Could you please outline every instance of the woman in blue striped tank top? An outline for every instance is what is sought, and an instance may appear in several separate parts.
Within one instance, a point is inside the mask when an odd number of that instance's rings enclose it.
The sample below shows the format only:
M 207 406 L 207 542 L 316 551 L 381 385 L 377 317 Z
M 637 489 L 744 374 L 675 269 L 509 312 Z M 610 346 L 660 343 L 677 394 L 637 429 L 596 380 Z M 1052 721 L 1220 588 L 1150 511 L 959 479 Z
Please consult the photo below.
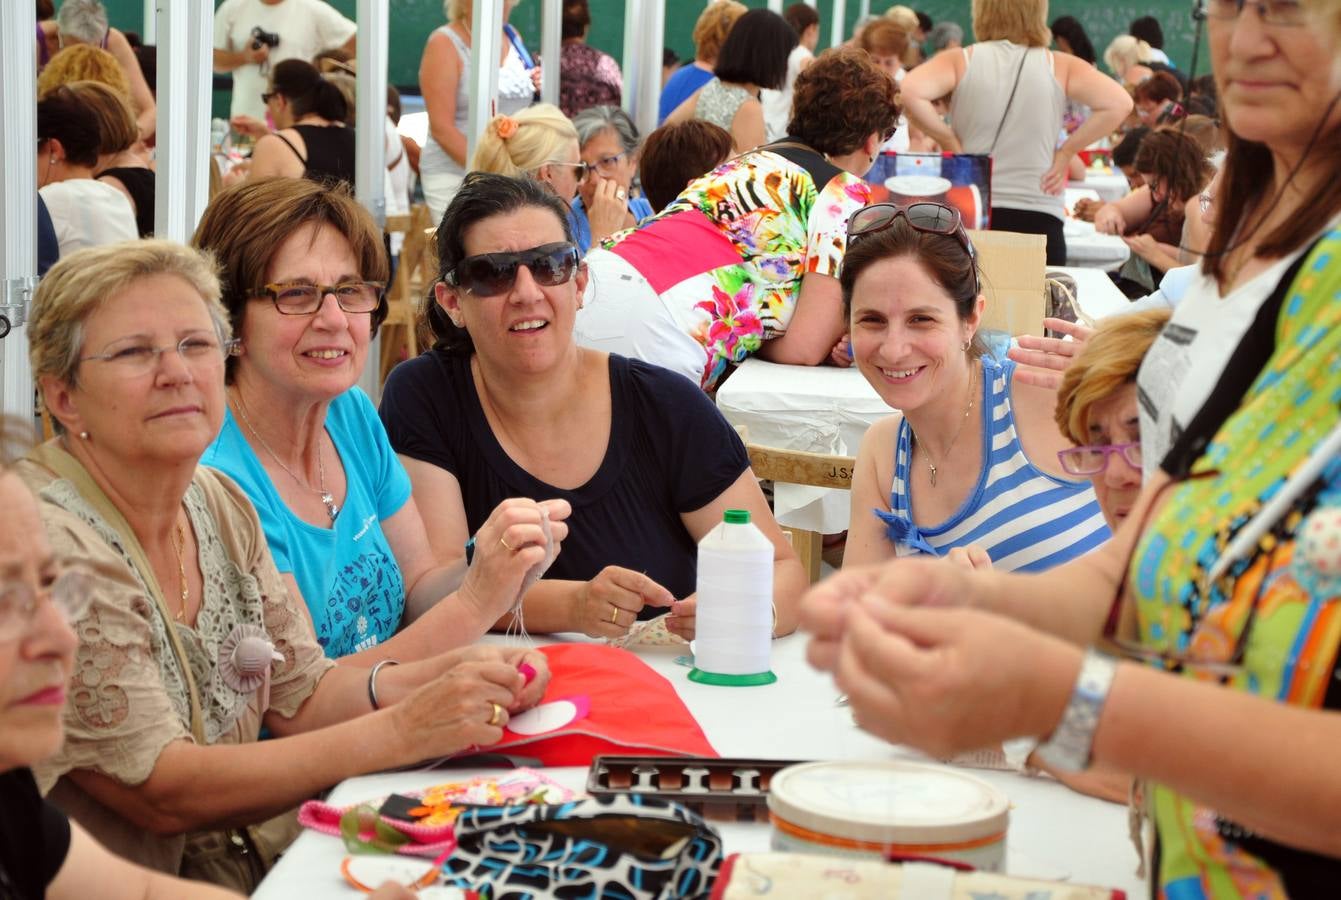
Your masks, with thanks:
M 976 334 L 984 306 L 973 248 L 954 208 L 920 202 L 903 210 L 887 203 L 866 207 L 851 218 L 841 281 L 855 363 L 883 400 L 903 413 L 874 424 L 862 442 L 854 475 L 852 515 L 844 564 L 865 564 L 914 553 L 948 556 L 1008 570 L 1040 571 L 1081 555 L 1105 541 L 1110 534 L 1089 481 L 1072 480 L 1061 468 L 1056 452 L 1070 445 L 1054 425 L 1055 392 L 1015 379 L 1015 363 L 985 355 Z

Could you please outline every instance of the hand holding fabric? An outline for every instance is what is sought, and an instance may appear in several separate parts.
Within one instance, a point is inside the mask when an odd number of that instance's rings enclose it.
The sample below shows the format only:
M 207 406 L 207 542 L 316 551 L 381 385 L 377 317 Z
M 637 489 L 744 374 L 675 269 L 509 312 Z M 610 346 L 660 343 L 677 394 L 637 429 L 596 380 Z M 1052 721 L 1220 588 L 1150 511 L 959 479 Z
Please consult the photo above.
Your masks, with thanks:
M 500 618 L 519 604 L 523 595 L 542 576 L 558 553 L 568 530 L 565 520 L 571 512 L 571 505 L 565 500 L 536 501 L 520 498 L 510 498 L 499 504 L 475 535 L 475 554 L 459 592 L 463 601 L 476 604 L 492 621 Z
M 503 661 L 496 648 L 476 648 L 482 650 L 495 650 L 495 659 L 467 659 L 454 665 L 390 708 L 394 723 L 393 729 L 403 762 L 410 763 L 435 756 L 451 755 L 469 747 L 491 745 L 501 740 L 509 715 L 508 710 L 516 706 L 524 688 L 524 677 L 515 665 Z
M 644 606 L 670 607 L 675 598 L 668 590 L 644 574 L 616 566 L 607 566 L 592 579 L 579 587 L 573 609 L 573 629 L 596 638 L 618 638 L 627 632 Z

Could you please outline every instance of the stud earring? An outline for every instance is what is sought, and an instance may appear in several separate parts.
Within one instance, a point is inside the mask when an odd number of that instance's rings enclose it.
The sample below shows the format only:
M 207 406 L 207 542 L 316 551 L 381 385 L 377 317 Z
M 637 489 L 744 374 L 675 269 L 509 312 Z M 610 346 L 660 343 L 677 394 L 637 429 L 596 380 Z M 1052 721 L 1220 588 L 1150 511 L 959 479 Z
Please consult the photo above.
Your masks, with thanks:
M 85 431 L 78 432 L 80 439 L 87 441 L 90 437 L 89 432 Z

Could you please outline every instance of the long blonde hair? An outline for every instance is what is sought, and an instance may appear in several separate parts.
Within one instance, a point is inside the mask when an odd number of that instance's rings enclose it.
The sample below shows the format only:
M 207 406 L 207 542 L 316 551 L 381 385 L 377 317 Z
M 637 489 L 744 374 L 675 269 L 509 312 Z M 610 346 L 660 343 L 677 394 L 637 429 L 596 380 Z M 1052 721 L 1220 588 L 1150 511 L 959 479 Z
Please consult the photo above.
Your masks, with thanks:
M 480 138 L 469 167 L 471 171 L 480 171 L 515 177 L 530 175 L 547 163 L 561 161 L 559 157 L 570 142 L 577 144 L 578 134 L 572 122 L 554 105 L 534 104 L 513 116 L 498 115 L 491 120 Z

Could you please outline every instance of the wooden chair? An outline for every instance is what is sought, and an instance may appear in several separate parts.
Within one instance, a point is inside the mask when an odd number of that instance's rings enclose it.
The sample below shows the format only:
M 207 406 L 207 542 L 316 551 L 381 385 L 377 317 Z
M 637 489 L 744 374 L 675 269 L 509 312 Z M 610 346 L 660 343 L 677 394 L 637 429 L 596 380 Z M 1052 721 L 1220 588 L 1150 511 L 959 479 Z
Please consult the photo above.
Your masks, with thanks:
M 742 434 L 753 473 L 759 480 L 850 490 L 855 459 L 851 457 L 782 449 L 750 444 L 746 435 Z M 816 532 L 783 526 L 812 584 L 819 579 L 822 550 L 822 535 Z
M 436 277 L 436 254 L 433 244 L 434 230 L 426 204 L 415 204 L 408 215 L 387 217 L 386 229 L 387 233 L 404 235 L 396 276 L 388 291 L 388 316 L 381 329 L 380 378 L 384 382 L 389 372 L 398 362 L 417 356 L 421 349 L 416 326 L 419 307 L 430 285 Z

